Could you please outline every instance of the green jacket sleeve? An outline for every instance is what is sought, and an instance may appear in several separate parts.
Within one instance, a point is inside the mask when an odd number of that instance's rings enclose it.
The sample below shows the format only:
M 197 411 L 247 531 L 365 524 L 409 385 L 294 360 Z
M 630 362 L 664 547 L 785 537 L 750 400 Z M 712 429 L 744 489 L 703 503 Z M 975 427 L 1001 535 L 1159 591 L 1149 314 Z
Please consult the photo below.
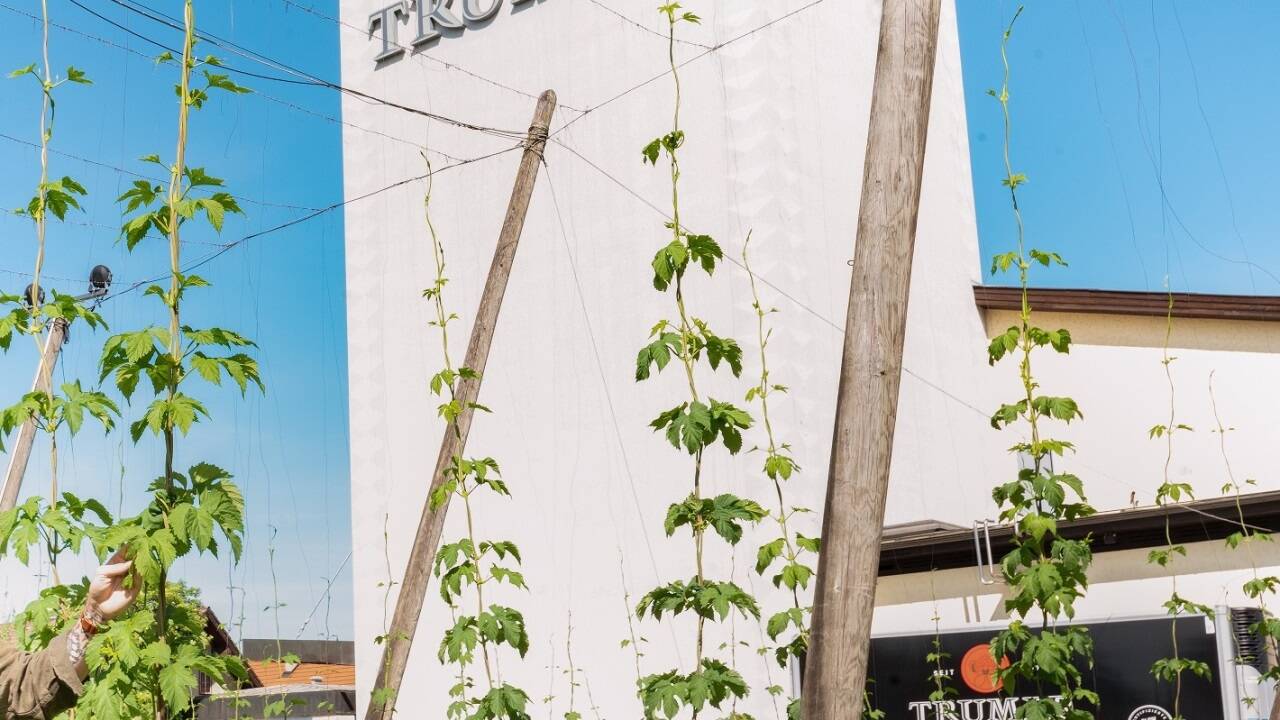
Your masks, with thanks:
M 54 639 L 46 649 L 35 653 L 24 653 L 11 646 L 0 646 L 0 717 L 4 720 L 50 720 L 60 713 L 73 707 L 83 689 L 82 684 L 68 656 L 65 633 Z

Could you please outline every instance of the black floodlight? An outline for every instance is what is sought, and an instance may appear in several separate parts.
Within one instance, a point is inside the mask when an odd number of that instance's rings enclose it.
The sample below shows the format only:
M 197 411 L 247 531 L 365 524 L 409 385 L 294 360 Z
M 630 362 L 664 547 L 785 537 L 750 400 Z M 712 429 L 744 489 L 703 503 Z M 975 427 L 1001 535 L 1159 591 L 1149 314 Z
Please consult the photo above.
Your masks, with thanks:
M 45 301 L 45 291 L 44 287 L 40 287 L 38 295 L 38 302 L 33 299 L 33 284 L 29 284 L 26 288 L 23 295 L 24 301 L 29 308 L 39 305 L 43 305 Z
M 91 270 L 89 278 L 89 291 L 93 294 L 105 294 L 110 287 L 113 276 L 111 271 L 106 265 L 97 265 Z

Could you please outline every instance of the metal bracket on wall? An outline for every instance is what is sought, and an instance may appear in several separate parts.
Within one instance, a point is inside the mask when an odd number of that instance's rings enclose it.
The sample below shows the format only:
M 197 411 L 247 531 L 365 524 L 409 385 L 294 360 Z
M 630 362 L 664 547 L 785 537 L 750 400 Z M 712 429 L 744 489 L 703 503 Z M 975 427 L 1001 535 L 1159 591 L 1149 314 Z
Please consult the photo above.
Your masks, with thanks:
M 999 582 L 994 560 L 990 535 L 990 520 L 985 519 L 980 521 L 974 521 L 973 532 L 974 549 L 977 562 L 977 570 L 979 582 L 984 585 L 994 585 Z M 985 539 L 985 549 L 983 543 Z

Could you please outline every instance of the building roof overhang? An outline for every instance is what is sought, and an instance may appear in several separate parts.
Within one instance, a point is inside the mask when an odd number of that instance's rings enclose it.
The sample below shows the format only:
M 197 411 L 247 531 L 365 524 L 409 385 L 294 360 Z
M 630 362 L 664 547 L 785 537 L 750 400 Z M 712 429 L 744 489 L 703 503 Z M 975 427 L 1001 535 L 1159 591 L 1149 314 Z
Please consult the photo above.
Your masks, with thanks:
M 1092 549 L 1095 554 L 1129 549 L 1163 547 L 1170 541 L 1174 544 L 1221 540 L 1241 530 L 1240 515 L 1253 531 L 1265 534 L 1280 526 L 1280 491 L 1241 494 L 1238 500 L 1234 495 L 1162 506 L 1131 508 L 1101 512 L 1086 518 L 1058 523 L 1059 535 L 1070 539 L 1093 538 Z M 992 524 L 983 528 L 945 529 L 885 539 L 881 544 L 879 573 L 883 577 L 979 565 L 978 544 L 985 553 L 986 536 L 989 531 L 992 556 L 996 563 L 1013 548 L 1013 526 L 1006 524 Z M 1165 538 L 1167 518 L 1169 539 Z
M 1169 304 L 1170 294 L 1163 292 L 1119 291 L 1110 290 L 1035 288 L 1028 290 L 1028 300 L 1036 311 L 1166 317 L 1170 311 Z M 1204 294 L 1200 293 L 1172 293 L 1174 318 L 1280 322 L 1280 296 Z M 1021 306 L 1021 288 L 975 285 L 973 289 L 976 304 L 982 310 L 1019 310 Z

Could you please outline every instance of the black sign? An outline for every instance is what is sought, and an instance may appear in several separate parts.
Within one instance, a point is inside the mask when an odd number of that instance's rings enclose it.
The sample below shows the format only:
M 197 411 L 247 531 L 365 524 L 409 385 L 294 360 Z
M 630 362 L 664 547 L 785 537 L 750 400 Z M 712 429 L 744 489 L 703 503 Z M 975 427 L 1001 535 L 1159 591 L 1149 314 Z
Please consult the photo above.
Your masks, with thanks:
M 875 638 L 871 644 L 869 693 L 872 707 L 885 712 L 885 720 L 1012 720 L 1022 698 L 1037 696 L 1035 687 L 1018 685 L 1015 698 L 995 687 L 991 672 L 995 668 L 987 644 L 994 635 L 993 631 L 942 633 L 942 650 L 951 656 L 942 662 L 945 682 L 959 693 L 948 706 L 939 707 L 929 701 L 935 668 L 926 658 L 933 649 L 933 635 Z M 1087 687 L 1100 695 L 1100 707 L 1093 709 L 1097 720 L 1172 720 L 1174 693 L 1173 685 L 1155 680 L 1150 671 L 1155 661 L 1173 655 L 1170 619 L 1113 622 L 1085 625 L 1094 639 L 1094 668 L 1081 668 Z M 1186 617 L 1177 619 L 1178 656 L 1207 663 L 1214 673 L 1211 681 L 1183 672 L 1181 716 L 1198 720 L 1222 719 L 1223 713 L 1217 667 L 1217 644 L 1203 617 Z

